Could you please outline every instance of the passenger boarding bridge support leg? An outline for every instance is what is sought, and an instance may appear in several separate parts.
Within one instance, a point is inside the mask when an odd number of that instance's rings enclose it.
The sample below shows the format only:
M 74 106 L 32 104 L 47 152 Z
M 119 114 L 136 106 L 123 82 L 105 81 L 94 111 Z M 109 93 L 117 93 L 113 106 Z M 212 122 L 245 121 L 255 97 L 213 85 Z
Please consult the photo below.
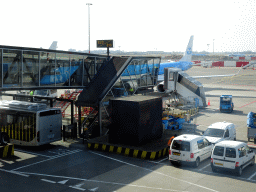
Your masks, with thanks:
M 71 125 L 75 124 L 74 123 L 74 102 L 75 101 L 71 100 Z
M 99 127 L 100 131 L 99 129 L 100 136 L 104 135 L 102 133 L 102 119 L 101 106 L 101 100 L 99 103 L 98 119 Z
M 52 109 L 53 105 L 53 99 L 50 99 L 50 106 Z
M 78 131 L 80 138 L 81 136 L 81 128 L 82 130 L 81 123 L 81 106 L 78 106 Z

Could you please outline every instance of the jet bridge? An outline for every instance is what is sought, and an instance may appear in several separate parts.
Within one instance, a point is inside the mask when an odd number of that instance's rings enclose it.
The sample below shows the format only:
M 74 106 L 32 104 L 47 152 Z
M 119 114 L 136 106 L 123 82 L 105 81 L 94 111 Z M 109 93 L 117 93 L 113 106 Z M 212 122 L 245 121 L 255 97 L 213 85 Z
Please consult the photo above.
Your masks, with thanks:
M 198 81 L 191 77 L 189 75 L 177 68 L 165 68 L 164 71 L 164 87 L 163 87 L 166 93 L 168 92 L 170 93 L 171 92 L 176 93 L 181 96 L 192 102 L 197 98 L 199 101 L 199 107 L 205 107 L 207 106 L 206 101 L 206 99 L 203 85 Z

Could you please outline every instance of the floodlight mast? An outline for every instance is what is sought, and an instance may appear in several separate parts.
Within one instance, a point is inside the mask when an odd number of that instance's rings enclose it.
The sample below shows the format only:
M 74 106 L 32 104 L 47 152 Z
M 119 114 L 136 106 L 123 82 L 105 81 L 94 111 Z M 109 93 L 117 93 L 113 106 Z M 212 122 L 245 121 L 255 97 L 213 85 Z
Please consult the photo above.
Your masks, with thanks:
M 89 49 L 89 54 L 90 52 L 90 5 L 93 5 L 90 3 L 86 3 L 87 6 L 88 4 L 88 35 Z

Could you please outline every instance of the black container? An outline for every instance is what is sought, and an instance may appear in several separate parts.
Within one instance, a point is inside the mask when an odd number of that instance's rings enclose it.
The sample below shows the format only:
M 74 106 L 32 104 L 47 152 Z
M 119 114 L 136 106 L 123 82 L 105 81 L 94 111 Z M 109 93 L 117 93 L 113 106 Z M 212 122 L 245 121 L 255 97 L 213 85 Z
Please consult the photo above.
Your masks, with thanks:
M 118 98 L 110 100 L 111 113 L 111 117 L 112 123 L 109 130 L 109 142 L 113 143 L 117 143 L 131 145 L 139 145 L 144 144 L 153 140 L 161 138 L 163 133 L 162 118 L 162 99 L 157 97 L 149 96 L 132 96 L 128 97 Z

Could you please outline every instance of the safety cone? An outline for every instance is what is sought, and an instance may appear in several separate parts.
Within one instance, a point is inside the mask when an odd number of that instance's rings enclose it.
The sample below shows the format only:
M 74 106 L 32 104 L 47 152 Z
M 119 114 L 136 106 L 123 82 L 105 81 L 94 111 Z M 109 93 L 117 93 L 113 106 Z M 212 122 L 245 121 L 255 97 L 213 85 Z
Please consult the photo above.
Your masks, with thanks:
M 210 100 L 208 100 L 208 106 L 210 106 Z

